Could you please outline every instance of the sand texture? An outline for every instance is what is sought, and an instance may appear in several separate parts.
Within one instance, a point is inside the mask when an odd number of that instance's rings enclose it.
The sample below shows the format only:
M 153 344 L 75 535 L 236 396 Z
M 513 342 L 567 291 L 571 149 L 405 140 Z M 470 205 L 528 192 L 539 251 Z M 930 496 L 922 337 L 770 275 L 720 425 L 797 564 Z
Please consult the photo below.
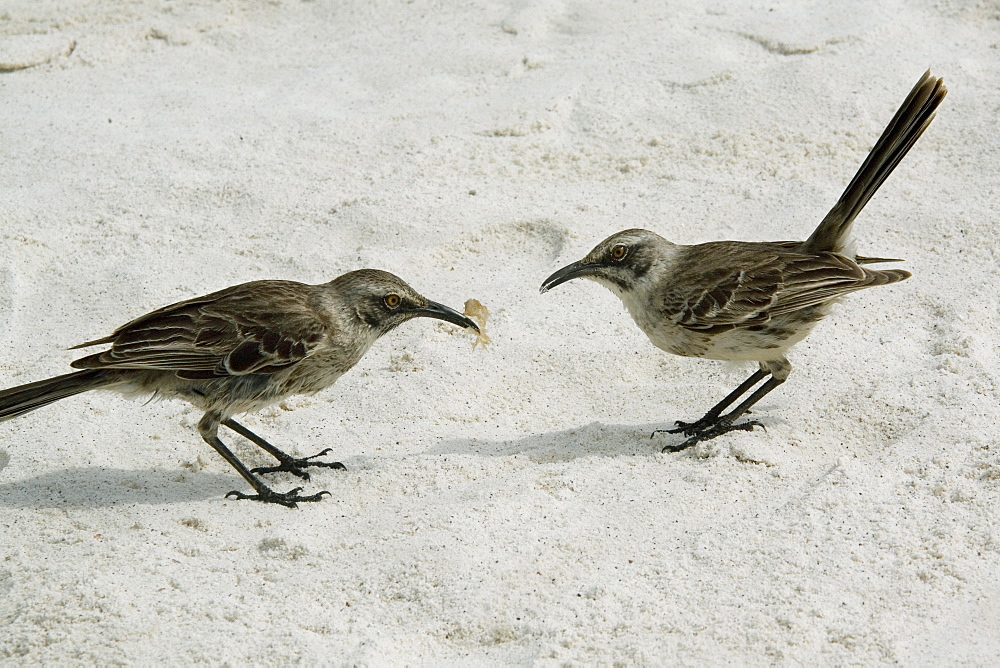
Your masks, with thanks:
M 444 322 L 416 319 L 381 339 L 333 388 L 246 416 L 242 423 L 284 449 L 306 456 L 329 447 L 347 471 L 317 470 L 306 491 L 330 490 L 331 498 L 293 510 L 223 497 L 247 485 L 197 434 L 198 410 L 177 401 L 139 402 L 101 391 L 81 395 L 0 425 L 0 664 L 687 665 L 990 665 L 1000 661 L 1000 262 L 996 207 L 1000 166 L 1000 4 L 949 2 L 754 3 L 567 0 L 456 1 L 6 0 L 0 4 L 0 388 L 64 373 L 80 351 L 67 351 L 155 308 L 249 280 L 276 278 L 319 284 L 361 266 L 391 270 L 429 297 L 457 309 L 472 298 L 489 308 L 489 347 Z M 792 353 L 792 377 L 753 410 L 767 431 L 736 432 L 681 453 L 664 455 L 649 432 L 698 417 L 746 376 L 752 367 L 671 356 L 651 346 L 614 295 L 594 283 L 576 280 L 540 296 L 540 281 L 615 231 L 641 226 L 678 242 L 805 239 L 835 201 L 915 81 L 930 66 L 950 88 L 938 117 L 855 223 L 858 253 L 903 259 L 911 280 L 849 296 Z M 248 442 L 222 434 L 253 467 L 271 463 Z M 279 491 L 299 484 L 291 475 L 274 475 Z

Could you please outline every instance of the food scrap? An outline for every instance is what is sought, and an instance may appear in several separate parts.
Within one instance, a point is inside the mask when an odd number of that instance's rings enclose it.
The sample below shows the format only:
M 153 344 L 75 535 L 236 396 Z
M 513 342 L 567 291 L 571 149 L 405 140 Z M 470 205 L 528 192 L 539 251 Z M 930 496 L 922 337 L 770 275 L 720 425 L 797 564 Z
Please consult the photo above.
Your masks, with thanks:
M 486 333 L 486 323 L 490 314 L 487 308 L 476 299 L 468 299 L 464 305 L 464 315 L 473 319 L 479 327 L 479 331 L 475 340 L 472 345 L 474 350 L 478 345 L 482 345 L 484 348 L 492 342 L 491 338 Z

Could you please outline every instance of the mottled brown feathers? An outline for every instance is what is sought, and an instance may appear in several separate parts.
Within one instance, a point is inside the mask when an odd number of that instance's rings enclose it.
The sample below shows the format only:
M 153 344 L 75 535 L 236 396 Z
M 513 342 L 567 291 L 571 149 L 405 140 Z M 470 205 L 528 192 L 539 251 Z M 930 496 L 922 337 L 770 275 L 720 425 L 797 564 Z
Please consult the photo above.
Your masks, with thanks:
M 235 286 L 201 297 L 167 306 L 136 319 L 119 328 L 111 336 L 82 345 L 112 344 L 109 350 L 82 358 L 71 363 L 74 368 L 152 369 L 173 371 L 181 378 L 206 378 L 255 373 L 272 373 L 300 362 L 329 332 L 329 323 L 318 317 L 311 304 L 315 287 L 288 281 L 256 281 Z

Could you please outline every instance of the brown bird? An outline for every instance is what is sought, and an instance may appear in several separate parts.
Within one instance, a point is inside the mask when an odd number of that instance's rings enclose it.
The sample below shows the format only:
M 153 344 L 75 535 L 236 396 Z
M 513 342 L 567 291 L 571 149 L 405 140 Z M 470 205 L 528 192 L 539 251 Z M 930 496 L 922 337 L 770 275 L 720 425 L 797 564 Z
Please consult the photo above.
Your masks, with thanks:
M 10 419 L 70 396 L 93 389 L 114 390 L 129 396 L 146 395 L 184 399 L 205 412 L 198 425 L 201 436 L 256 490 L 254 495 L 233 491 L 226 496 L 294 506 L 298 501 L 319 501 L 327 491 L 301 497 L 299 487 L 283 493 L 273 491 L 256 474 L 286 471 L 308 480 L 307 466 L 344 468 L 342 464 L 313 461 L 330 450 L 301 459 L 285 453 L 233 420 L 233 416 L 272 404 L 294 394 L 313 394 L 327 387 L 356 364 L 379 337 L 415 316 L 435 318 L 478 331 L 476 323 L 450 308 L 426 299 L 398 277 L 383 271 L 367 269 L 347 273 L 325 284 L 309 285 L 290 281 L 268 280 L 245 283 L 158 309 L 123 325 L 107 337 L 81 344 L 73 348 L 110 345 L 109 349 L 71 362 L 76 372 L 0 391 L 0 421 Z M 279 465 L 249 470 L 217 436 L 221 424 L 250 440 L 277 459 Z
M 664 446 L 663 451 L 678 451 L 733 430 L 752 430 L 760 421 L 735 422 L 765 395 L 786 380 L 792 368 L 785 355 L 792 346 L 803 339 L 839 298 L 858 290 L 904 280 L 912 274 L 900 269 L 877 270 L 861 265 L 900 261 L 855 255 L 849 238 L 853 221 L 928 126 L 947 92 L 941 80 L 927 72 L 915 85 L 834 207 L 806 241 L 768 242 L 719 241 L 689 246 L 673 244 L 651 231 L 636 229 L 619 232 L 601 242 L 586 257 L 553 273 L 541 286 L 541 293 L 574 278 L 585 277 L 596 281 L 618 295 L 638 326 L 658 348 L 677 355 L 721 360 L 758 362 L 759 369 L 695 423 L 677 422 L 677 429 L 657 430 L 689 436 L 682 444 Z M 763 380 L 762 384 L 726 415 L 722 412 Z

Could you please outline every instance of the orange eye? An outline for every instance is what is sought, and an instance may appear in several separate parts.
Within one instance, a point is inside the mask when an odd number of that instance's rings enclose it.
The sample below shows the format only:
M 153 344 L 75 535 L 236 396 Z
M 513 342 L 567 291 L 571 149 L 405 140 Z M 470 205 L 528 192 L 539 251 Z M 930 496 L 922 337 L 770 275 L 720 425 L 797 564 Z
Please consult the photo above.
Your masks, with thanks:
M 612 259 L 616 261 L 622 260 L 627 254 L 627 250 L 626 246 L 620 244 L 613 247 L 610 254 Z
M 387 307 L 394 309 L 398 307 L 401 303 L 401 299 L 398 295 L 393 293 L 385 296 L 384 301 Z

